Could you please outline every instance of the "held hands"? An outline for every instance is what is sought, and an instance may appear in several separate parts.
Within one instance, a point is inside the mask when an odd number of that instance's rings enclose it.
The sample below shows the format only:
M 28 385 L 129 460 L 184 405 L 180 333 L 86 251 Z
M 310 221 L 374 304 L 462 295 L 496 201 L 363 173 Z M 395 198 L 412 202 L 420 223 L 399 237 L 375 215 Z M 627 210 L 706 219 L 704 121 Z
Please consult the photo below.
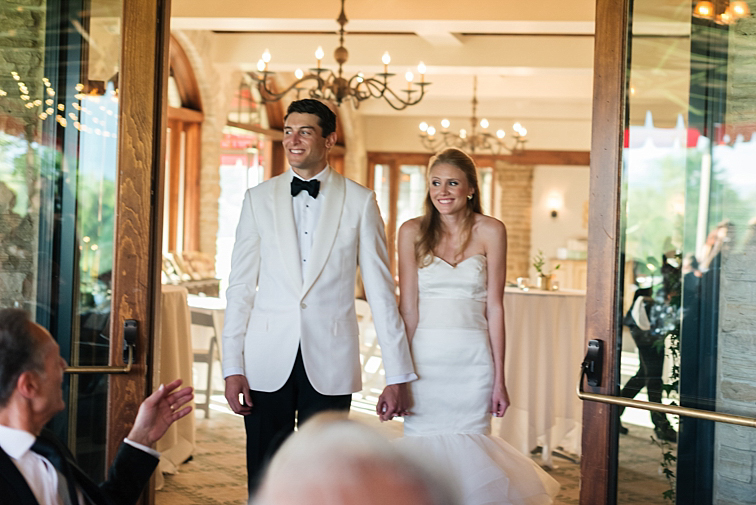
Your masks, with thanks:
M 505 386 L 498 386 L 494 388 L 492 396 L 492 415 L 496 417 L 503 417 L 510 404 L 510 402 L 507 390 Z
M 381 421 L 388 421 L 392 419 L 396 416 L 402 416 L 411 414 L 409 410 L 409 397 L 406 384 L 394 384 L 386 386 L 380 396 L 376 407 L 376 411 Z
M 225 381 L 225 397 L 230 407 L 234 413 L 241 415 L 247 415 L 251 413 L 253 404 L 247 379 L 244 375 L 229 375 Z M 244 402 L 240 402 L 239 396 L 243 394 Z
M 193 399 L 193 389 L 188 387 L 175 391 L 182 383 L 180 378 L 166 385 L 162 385 L 141 403 L 134 424 L 127 438 L 132 441 L 147 446 L 151 446 L 160 439 L 174 422 L 182 418 L 191 412 L 192 406 L 185 405 Z

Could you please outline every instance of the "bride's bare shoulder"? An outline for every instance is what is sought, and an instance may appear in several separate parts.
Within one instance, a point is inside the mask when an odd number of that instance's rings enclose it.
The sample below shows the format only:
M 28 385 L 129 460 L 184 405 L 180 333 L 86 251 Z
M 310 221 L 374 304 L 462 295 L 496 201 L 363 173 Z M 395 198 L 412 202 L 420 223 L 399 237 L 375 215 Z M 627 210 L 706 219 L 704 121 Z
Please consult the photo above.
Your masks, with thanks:
M 416 234 L 420 229 L 421 218 L 417 217 L 406 221 L 400 226 L 399 232 L 405 234 L 411 233 Z
M 475 226 L 483 236 L 493 236 L 499 238 L 506 235 L 506 227 L 504 223 L 495 218 L 480 214 L 476 216 Z

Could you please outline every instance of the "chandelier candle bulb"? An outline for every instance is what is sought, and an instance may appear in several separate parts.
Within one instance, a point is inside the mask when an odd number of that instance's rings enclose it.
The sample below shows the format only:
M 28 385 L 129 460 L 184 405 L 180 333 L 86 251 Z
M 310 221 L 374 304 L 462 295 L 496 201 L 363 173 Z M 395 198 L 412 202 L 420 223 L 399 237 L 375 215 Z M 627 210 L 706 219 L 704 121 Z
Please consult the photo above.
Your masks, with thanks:
M 427 129 L 428 136 L 432 138 L 434 135 L 436 131 L 434 127 L 433 126 L 429 126 Z
M 407 71 L 405 75 L 405 78 L 407 82 L 407 89 L 408 95 L 411 93 L 412 89 L 412 81 L 414 80 L 414 76 L 412 72 L 411 71 Z
M 447 130 L 448 129 L 450 125 L 450 121 L 447 119 L 442 119 L 441 123 L 443 130 Z
M 261 59 L 257 61 L 257 67 L 258 71 L 262 72 L 266 71 L 266 67 L 267 67 L 266 63 Z
M 488 128 L 489 124 L 488 120 L 484 118 L 480 120 L 480 125 L 484 130 Z
M 297 68 L 295 72 L 295 77 L 298 79 L 302 79 L 302 78 L 304 75 L 302 70 L 298 68 Z
M 421 61 L 418 65 L 417 70 L 418 68 L 418 73 L 420 74 L 421 82 L 424 82 L 424 76 L 426 72 L 426 68 L 425 64 Z
M 321 46 L 318 46 L 318 47 L 315 52 L 315 56 L 317 60 L 317 69 L 321 69 L 321 63 L 324 56 L 324 52 Z
M 429 127 L 427 123 L 425 122 L 421 122 L 419 126 L 419 128 L 422 132 L 426 132 L 427 131 Z
M 388 74 L 388 64 L 390 63 L 391 59 L 389 54 L 387 50 L 383 55 L 382 57 L 382 61 L 384 65 L 384 74 Z

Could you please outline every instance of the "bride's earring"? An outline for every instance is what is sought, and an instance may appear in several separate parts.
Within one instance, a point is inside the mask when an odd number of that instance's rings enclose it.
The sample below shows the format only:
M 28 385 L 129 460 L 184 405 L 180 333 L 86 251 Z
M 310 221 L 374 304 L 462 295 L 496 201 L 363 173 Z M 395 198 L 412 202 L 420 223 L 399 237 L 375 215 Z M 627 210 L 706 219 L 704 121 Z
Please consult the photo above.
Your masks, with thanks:
M 472 200 L 473 196 L 472 194 L 468 195 L 467 198 L 468 200 Z

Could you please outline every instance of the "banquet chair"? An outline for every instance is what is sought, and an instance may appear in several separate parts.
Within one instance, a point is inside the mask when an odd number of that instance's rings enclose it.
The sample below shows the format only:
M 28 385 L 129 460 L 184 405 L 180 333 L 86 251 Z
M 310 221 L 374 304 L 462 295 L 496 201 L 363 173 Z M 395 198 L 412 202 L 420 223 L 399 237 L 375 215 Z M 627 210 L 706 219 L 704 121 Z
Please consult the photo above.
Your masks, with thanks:
M 207 363 L 207 377 L 205 393 L 205 401 L 201 404 L 196 404 L 196 409 L 205 411 L 205 418 L 209 417 L 210 410 L 209 408 L 212 391 L 212 373 L 214 361 L 219 360 L 218 341 L 212 314 L 199 310 L 191 309 L 192 340 L 193 352 L 193 361 L 196 363 Z M 211 336 L 207 340 L 207 334 Z

